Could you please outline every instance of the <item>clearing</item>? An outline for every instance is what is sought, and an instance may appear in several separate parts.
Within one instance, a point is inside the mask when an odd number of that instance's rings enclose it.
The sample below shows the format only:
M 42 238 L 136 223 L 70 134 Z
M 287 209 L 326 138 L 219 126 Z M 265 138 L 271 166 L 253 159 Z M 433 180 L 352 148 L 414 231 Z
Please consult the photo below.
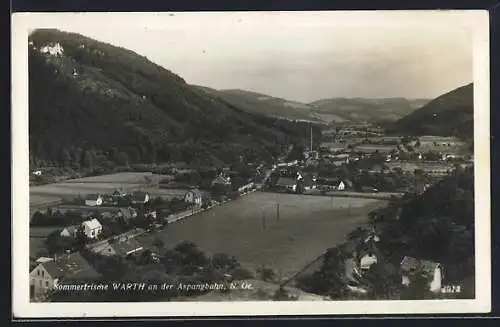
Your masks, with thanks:
M 168 226 L 162 231 L 138 237 L 138 241 L 142 242 L 145 246 L 151 246 L 157 238 L 162 239 L 166 247 L 172 247 L 183 241 L 190 241 L 199 245 L 200 249 L 208 254 L 223 253 L 234 256 L 247 268 L 254 270 L 264 266 L 272 268 L 284 278 L 292 276 L 312 260 L 324 253 L 326 249 L 344 242 L 348 233 L 357 227 L 366 223 L 368 212 L 387 203 L 386 201 L 357 198 L 336 198 L 317 196 L 256 192 Z M 279 221 L 277 217 L 277 204 L 279 204 Z

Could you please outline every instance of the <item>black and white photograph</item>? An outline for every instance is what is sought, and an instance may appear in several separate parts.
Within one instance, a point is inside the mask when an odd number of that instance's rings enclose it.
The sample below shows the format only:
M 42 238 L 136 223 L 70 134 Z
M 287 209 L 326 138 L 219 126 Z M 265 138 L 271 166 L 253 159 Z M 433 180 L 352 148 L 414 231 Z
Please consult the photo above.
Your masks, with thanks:
M 488 16 L 486 11 L 197 12 L 147 13 L 30 13 L 13 15 L 12 109 L 13 179 L 13 314 L 30 317 L 197 315 L 436 313 L 486 312 L 490 311 L 490 182 Z

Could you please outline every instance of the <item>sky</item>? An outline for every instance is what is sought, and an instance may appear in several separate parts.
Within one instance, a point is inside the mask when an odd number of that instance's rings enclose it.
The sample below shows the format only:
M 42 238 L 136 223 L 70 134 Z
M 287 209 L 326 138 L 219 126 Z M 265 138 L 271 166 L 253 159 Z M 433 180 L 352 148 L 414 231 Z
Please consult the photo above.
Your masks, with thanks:
M 77 33 L 132 50 L 179 75 L 189 83 L 220 89 L 242 89 L 301 102 L 306 102 L 335 97 L 358 97 L 381 98 L 386 97 L 433 98 L 472 81 L 473 77 L 472 61 L 473 45 L 471 22 L 467 15 L 451 11 L 432 12 L 319 12 L 187 13 L 137 14 L 99 13 L 53 14 L 37 21 L 37 27 L 48 27 Z

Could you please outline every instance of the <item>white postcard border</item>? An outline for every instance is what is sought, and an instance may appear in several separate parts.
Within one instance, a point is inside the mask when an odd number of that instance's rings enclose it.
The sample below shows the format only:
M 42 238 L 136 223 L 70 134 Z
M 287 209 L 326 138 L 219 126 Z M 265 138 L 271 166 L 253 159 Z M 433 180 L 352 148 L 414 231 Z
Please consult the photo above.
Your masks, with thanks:
M 27 39 L 30 28 L 50 27 L 51 20 L 67 18 L 73 13 L 31 13 L 13 14 L 12 19 L 12 168 L 12 269 L 13 315 L 17 318 L 110 317 L 159 316 L 212 316 L 287 315 L 368 314 L 403 314 L 474 313 L 490 312 L 491 306 L 490 201 L 490 142 L 489 75 L 489 18 L 487 10 L 471 10 L 467 11 L 371 12 L 333 12 L 344 24 L 351 22 L 366 22 L 366 17 L 371 17 L 376 21 L 384 21 L 385 17 L 399 14 L 404 15 L 456 15 L 463 18 L 463 22 L 474 28 L 474 97 L 475 177 L 475 196 L 476 288 L 476 300 L 369 301 L 259 302 L 198 302 L 120 303 L 106 302 L 106 307 L 100 303 L 29 303 L 29 207 L 28 100 L 28 80 Z M 121 17 L 128 25 L 140 21 L 158 24 L 162 14 L 152 13 L 78 13 L 78 15 Z M 313 19 L 315 15 L 326 15 L 331 14 L 326 12 L 309 13 L 287 12 L 282 14 L 288 17 L 296 15 Z M 202 15 L 259 15 L 272 13 L 205 13 Z M 179 13 L 183 15 L 196 15 L 193 13 Z

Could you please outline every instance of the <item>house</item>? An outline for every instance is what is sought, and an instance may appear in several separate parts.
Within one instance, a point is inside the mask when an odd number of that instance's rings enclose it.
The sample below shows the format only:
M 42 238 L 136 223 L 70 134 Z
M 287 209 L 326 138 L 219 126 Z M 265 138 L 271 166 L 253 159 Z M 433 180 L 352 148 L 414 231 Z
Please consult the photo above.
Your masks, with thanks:
M 117 256 L 125 258 L 133 254 L 136 254 L 140 252 L 144 249 L 142 245 L 136 240 L 132 238 L 121 240 L 117 240 L 113 242 L 108 242 L 92 247 L 91 250 L 93 252 L 105 256 Z
M 131 220 L 137 217 L 137 213 L 135 209 L 131 207 L 126 207 L 128 208 L 120 208 L 116 211 L 115 216 L 115 217 L 123 219 L 123 221 L 127 223 Z
M 124 190 L 120 188 L 116 188 L 112 194 L 110 194 L 114 197 L 125 197 L 127 194 Z
M 286 191 L 290 191 L 295 192 L 297 187 L 297 180 L 296 178 L 286 177 L 280 177 L 277 182 L 276 184 L 276 188 L 279 190 Z
M 65 237 L 72 237 L 72 238 L 76 237 L 78 229 L 79 226 L 67 226 L 61 231 L 60 236 Z
M 101 224 L 96 218 L 90 220 L 82 222 L 83 230 L 83 231 L 87 238 L 92 239 L 94 239 L 98 237 L 101 233 L 103 228 Z
M 100 276 L 96 271 L 82 256 L 79 252 L 65 254 L 52 260 L 40 262 L 30 273 L 30 292 L 32 296 L 37 297 L 44 295 L 58 284 L 66 280 L 94 280 L 99 278 Z
M 148 202 L 149 202 L 150 198 L 149 194 L 147 192 L 139 191 L 133 191 L 131 195 L 131 200 L 132 204 L 144 204 Z
M 55 258 L 45 257 L 41 257 L 37 259 L 36 262 L 37 264 L 53 261 L 54 259 Z
M 157 219 L 157 211 L 155 210 L 147 210 L 144 215 L 146 215 L 144 216 L 152 219 L 155 220 Z
M 253 189 L 254 189 L 255 185 L 253 182 L 250 182 L 250 183 L 243 185 L 237 189 L 239 193 L 244 193 L 248 192 Z
M 340 191 L 342 191 L 346 189 L 347 188 L 352 188 L 353 185 L 351 181 L 346 179 L 342 179 L 344 180 L 340 180 L 336 186 L 336 189 Z
M 42 170 L 38 169 L 39 170 L 35 170 L 31 173 L 36 176 L 41 176 L 42 174 Z
M 87 194 L 85 201 L 85 205 L 90 206 L 98 206 L 102 205 L 103 201 L 103 199 L 101 195 L 99 194 L 89 194 L 88 196 Z
M 420 260 L 409 256 L 405 256 L 402 261 L 400 267 L 402 281 L 402 285 L 409 286 L 417 274 L 421 274 L 425 278 L 428 280 L 428 287 L 431 292 L 441 292 L 442 274 L 442 269 L 440 264 L 436 262 L 424 260 Z
M 372 265 L 378 262 L 377 256 L 374 251 L 370 250 L 366 250 L 368 251 L 362 251 L 360 254 L 359 264 L 360 268 L 361 269 L 365 271 L 370 269 L 371 265 Z
M 227 186 L 231 185 L 231 179 L 228 175 L 227 177 L 222 171 L 220 174 L 218 174 L 212 182 L 212 186 L 216 185 L 217 184 L 222 184 Z
M 201 206 L 202 204 L 203 199 L 203 195 L 201 191 L 200 190 L 195 188 L 196 189 L 191 189 L 186 192 L 184 196 L 184 201 L 195 206 Z

